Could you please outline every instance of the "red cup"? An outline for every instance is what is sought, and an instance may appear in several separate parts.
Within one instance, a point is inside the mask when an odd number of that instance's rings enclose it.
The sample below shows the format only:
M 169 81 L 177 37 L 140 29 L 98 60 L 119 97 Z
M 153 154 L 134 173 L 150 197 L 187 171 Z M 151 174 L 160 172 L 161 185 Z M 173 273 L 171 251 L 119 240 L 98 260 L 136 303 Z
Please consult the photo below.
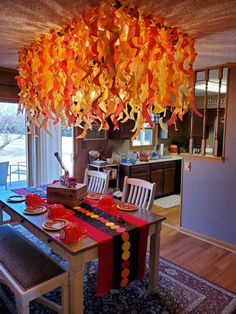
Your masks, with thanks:
M 112 195 L 108 194 L 105 194 L 99 201 L 99 205 L 102 206 L 113 206 L 115 203 L 115 201 Z
M 39 196 L 41 195 L 36 194 L 32 194 L 34 193 L 26 195 L 25 204 L 26 202 L 27 207 L 34 206 L 39 206 L 41 205 L 43 201 L 41 197 Z
M 68 243 L 74 243 L 78 241 L 80 241 L 79 240 L 83 234 L 84 233 L 81 227 L 77 224 L 70 222 L 65 226 L 64 226 L 62 230 L 60 232 L 60 239 L 65 242 Z
M 48 207 L 48 211 L 47 212 L 48 218 L 53 219 L 54 219 L 64 216 L 66 213 L 66 207 L 65 209 L 64 205 L 60 204 L 53 204 Z

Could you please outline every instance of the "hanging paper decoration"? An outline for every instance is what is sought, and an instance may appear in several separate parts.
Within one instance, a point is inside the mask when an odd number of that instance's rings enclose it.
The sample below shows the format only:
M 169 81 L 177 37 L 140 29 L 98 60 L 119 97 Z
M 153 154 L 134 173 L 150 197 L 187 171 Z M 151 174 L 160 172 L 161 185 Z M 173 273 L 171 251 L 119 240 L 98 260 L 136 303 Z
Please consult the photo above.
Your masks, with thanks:
M 59 120 L 65 125 L 73 125 L 80 126 L 84 129 L 81 137 L 85 136 L 92 123 L 98 123 L 102 129 L 108 129 L 109 125 L 107 121 L 109 117 L 115 129 L 119 128 L 119 122 L 123 123 L 130 119 L 135 120 L 134 133 L 133 138 L 137 136 L 146 120 L 152 128 L 151 113 L 166 113 L 167 108 L 171 108 L 172 116 L 167 124 L 172 124 L 186 112 L 189 106 L 193 106 L 193 64 L 196 54 L 194 48 L 194 40 L 174 27 L 170 27 L 161 19 L 146 14 L 139 9 L 125 2 L 103 1 L 100 5 L 93 8 L 70 21 L 66 26 L 53 29 L 48 34 L 36 39 L 30 46 L 19 51 L 19 74 L 17 78 L 20 89 L 20 110 L 26 109 L 29 125 L 32 131 L 34 126 L 45 128 L 51 120 L 56 124 Z

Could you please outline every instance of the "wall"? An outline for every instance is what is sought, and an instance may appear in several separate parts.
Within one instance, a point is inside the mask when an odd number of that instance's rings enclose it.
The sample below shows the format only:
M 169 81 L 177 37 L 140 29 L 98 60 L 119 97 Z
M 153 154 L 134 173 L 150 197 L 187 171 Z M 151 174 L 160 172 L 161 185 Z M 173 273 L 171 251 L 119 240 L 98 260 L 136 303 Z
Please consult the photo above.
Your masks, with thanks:
M 20 90 L 19 89 L 17 86 L 17 83 L 15 77 L 17 75 L 17 71 L 7 69 L 3 68 L 0 68 L 0 101 L 11 102 L 18 102 L 18 94 Z
M 225 163 L 219 163 L 211 162 L 200 160 L 190 160 L 192 168 L 190 172 L 183 172 L 183 188 L 182 211 L 182 221 L 181 226 L 190 230 L 231 244 L 236 245 L 236 155 L 236 88 L 236 67 L 230 69 L 230 74 L 228 94 L 228 103 L 226 129 L 225 156 Z
M 129 149 L 130 151 L 130 140 L 109 140 L 109 147 L 112 151 L 117 153 L 121 155 L 126 155 L 128 151 Z

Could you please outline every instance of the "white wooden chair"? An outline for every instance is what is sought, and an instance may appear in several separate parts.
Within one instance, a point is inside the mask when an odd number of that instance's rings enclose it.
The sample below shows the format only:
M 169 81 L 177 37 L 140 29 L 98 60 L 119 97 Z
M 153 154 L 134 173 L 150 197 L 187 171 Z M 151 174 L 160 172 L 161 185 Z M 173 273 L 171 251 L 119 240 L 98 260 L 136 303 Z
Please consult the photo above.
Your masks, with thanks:
M 132 178 L 128 178 L 127 175 L 124 179 L 123 193 L 122 197 L 122 201 L 125 202 L 136 205 L 141 208 L 143 208 L 147 210 L 151 210 L 154 200 L 156 184 L 140 179 Z
M 86 169 L 85 171 L 84 182 L 87 186 L 87 191 L 90 192 L 99 193 L 104 194 L 108 192 L 109 177 L 109 173 L 105 173 L 100 171 Z

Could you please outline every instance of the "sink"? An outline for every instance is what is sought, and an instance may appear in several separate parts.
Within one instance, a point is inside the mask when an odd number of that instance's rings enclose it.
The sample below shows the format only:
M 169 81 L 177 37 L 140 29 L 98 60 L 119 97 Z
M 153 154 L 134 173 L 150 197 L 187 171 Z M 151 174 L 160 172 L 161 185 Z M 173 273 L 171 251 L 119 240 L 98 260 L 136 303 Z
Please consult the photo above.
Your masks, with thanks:
M 158 159 L 170 159 L 174 157 L 166 155 L 164 156 L 158 156 Z

